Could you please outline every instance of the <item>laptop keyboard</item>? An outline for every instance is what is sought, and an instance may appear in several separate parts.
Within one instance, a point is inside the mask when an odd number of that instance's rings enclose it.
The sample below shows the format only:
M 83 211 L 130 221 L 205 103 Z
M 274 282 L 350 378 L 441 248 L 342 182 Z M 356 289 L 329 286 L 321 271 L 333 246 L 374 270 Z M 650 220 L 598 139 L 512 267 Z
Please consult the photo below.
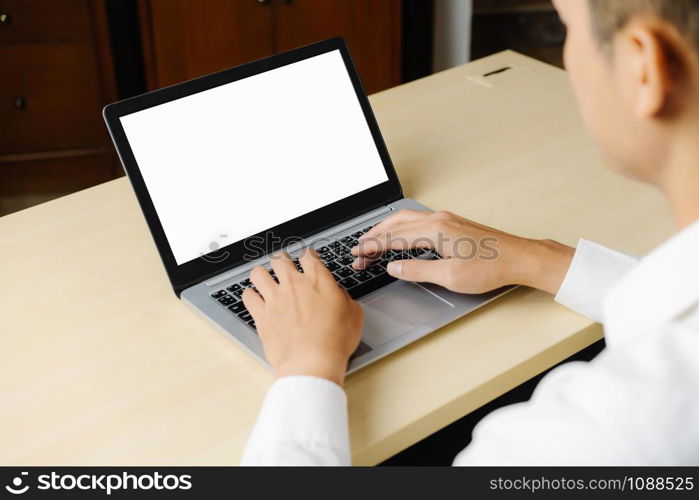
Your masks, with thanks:
M 352 298 L 358 299 L 397 280 L 386 272 L 386 267 L 390 261 L 417 258 L 425 260 L 435 260 L 440 258 L 438 254 L 432 250 L 414 249 L 403 251 L 389 251 L 384 254 L 367 269 L 359 271 L 355 270 L 351 266 L 355 259 L 350 252 L 352 247 L 358 244 L 358 238 L 363 234 L 369 231 L 373 226 L 369 226 L 361 230 L 335 240 L 316 248 L 317 253 L 340 287 L 344 288 Z M 241 297 L 245 289 L 253 286 L 250 279 L 246 278 L 212 293 L 211 297 L 256 331 L 255 323 L 250 314 L 245 307 Z M 297 259 L 293 259 L 299 272 L 303 272 L 302 266 Z M 269 269 L 270 274 L 278 282 L 273 270 Z

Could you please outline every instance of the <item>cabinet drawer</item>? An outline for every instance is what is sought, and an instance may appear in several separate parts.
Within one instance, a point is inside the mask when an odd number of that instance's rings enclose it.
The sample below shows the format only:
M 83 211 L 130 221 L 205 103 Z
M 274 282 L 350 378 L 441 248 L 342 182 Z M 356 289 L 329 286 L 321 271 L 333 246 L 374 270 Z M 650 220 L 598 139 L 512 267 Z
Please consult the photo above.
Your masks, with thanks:
M 121 170 L 114 152 L 108 151 L 103 153 L 99 153 L 82 156 L 49 158 L 28 161 L 8 162 L 0 161 L 0 205 L 4 197 L 30 194 L 67 193 L 93 186 L 121 175 Z
M 50 44 L 17 45 L 0 47 L 0 59 L 3 65 L 3 76 L 0 80 L 0 153 L 21 153 L 35 151 L 96 146 L 108 143 L 108 137 L 100 114 L 103 104 L 95 54 L 89 42 L 63 42 Z
M 58 3 L 54 0 L 0 0 L 0 45 L 17 44 L 52 41 L 87 39 L 91 37 L 89 0 L 62 0 Z

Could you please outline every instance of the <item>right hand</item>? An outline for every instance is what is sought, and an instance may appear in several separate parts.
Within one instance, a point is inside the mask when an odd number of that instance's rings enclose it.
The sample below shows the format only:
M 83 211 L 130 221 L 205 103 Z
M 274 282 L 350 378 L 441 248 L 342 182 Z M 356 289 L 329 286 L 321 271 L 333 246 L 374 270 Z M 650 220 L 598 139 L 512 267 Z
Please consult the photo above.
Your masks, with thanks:
M 550 240 L 535 240 L 518 237 L 474 222 L 448 212 L 436 212 L 403 210 L 383 221 L 361 237 L 358 245 L 351 250 L 357 258 L 353 266 L 358 269 L 368 267 L 374 258 L 388 250 L 403 250 L 411 248 L 430 248 L 435 250 L 444 258 L 440 260 L 427 260 L 411 259 L 391 262 L 387 270 L 392 276 L 410 281 L 435 283 L 453 291 L 464 293 L 482 293 L 507 285 L 518 284 L 530 286 L 555 294 L 559 289 L 574 254 L 574 249 Z

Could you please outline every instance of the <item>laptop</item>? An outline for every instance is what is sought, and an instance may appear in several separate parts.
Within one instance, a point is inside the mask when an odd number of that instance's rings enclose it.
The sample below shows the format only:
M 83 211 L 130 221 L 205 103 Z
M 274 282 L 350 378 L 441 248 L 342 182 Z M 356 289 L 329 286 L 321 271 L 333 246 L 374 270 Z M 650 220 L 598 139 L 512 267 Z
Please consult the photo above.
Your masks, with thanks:
M 248 273 L 259 264 L 270 268 L 269 255 L 284 249 L 293 259 L 309 246 L 315 249 L 340 286 L 363 306 L 365 320 L 361 343 L 349 362 L 348 372 L 356 371 L 491 301 L 510 289 L 501 289 L 482 295 L 461 295 L 434 285 L 397 281 L 386 273 L 387 262 L 396 259 L 440 259 L 434 250 L 390 251 L 363 272 L 352 269 L 351 249 L 363 233 L 401 209 L 430 210 L 418 202 L 405 197 L 378 126 L 344 40 L 334 38 L 105 106 L 104 118 L 123 165 L 140 204 L 176 296 L 264 364 L 266 360 L 254 321 L 241 300 L 243 289 L 252 286 Z

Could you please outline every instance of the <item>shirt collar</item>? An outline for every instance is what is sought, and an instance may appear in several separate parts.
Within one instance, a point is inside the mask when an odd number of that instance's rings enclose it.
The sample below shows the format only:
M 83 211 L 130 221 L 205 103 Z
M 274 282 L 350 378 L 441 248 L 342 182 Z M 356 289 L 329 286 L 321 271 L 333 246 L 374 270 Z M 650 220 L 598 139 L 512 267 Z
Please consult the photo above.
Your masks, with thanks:
M 609 339 L 612 343 L 659 326 L 672 320 L 699 303 L 699 220 L 675 235 L 645 257 L 609 292 L 604 301 L 605 328 Z

